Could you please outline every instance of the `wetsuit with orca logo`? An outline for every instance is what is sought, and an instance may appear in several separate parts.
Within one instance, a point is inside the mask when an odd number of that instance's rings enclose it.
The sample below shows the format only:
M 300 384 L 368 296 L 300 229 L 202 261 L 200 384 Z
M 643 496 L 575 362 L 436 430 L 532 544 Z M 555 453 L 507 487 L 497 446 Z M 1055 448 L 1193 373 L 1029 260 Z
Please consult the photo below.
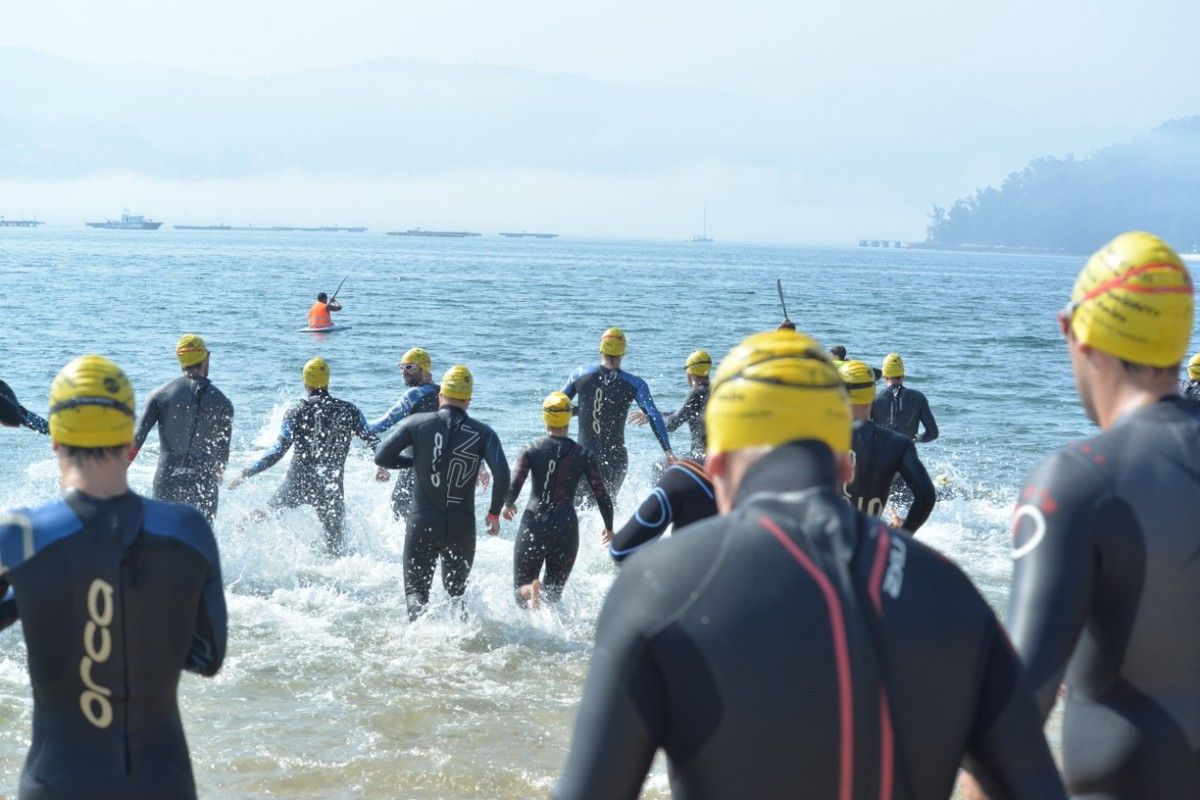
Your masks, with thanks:
M 103 501 L 70 489 L 62 499 L 31 509 L 20 509 L 0 517 L 0 598 L 12 586 L 1 617 L 9 625 L 20 615 L 33 693 L 33 737 L 16 796 L 22 800 L 110 800 L 189 800 L 197 795 L 176 695 L 181 669 L 212 676 L 220 669 L 226 647 L 226 613 L 216 541 L 205 519 L 191 506 L 145 499 L 131 492 Z
M 600 469 L 614 503 L 624 481 L 628 466 L 628 456 L 624 438 L 626 421 L 630 405 L 636 401 L 648 418 L 649 423 L 664 452 L 671 452 L 671 445 L 665 422 L 656 406 L 645 381 L 620 369 L 611 369 L 598 365 L 577 369 L 570 377 L 562 391 L 571 399 L 579 398 L 574 408 L 579 420 L 579 443 L 596 454 L 600 461 Z M 580 487 L 580 496 L 585 491 Z
M 14 392 L 4 381 L 0 381 L 0 422 L 12 426 L 23 426 L 41 434 L 49 434 L 49 423 L 43 418 L 27 409 L 19 403 Z
M 149 397 L 137 428 L 133 444 L 134 451 L 140 450 L 151 430 L 158 425 L 161 451 L 154 479 L 153 490 L 155 499 L 183 502 L 196 506 L 211 523 L 216 514 L 220 481 L 229 457 L 234 406 L 207 377 L 183 375 L 154 391 Z
M 314 391 L 286 411 L 277 443 L 261 458 L 245 470 L 244 477 L 250 477 L 276 464 L 294 445 L 294 454 L 283 483 L 270 501 L 273 508 L 292 508 L 307 504 L 314 507 L 325 530 L 326 546 L 331 553 L 337 554 L 343 551 L 344 485 L 344 470 L 352 438 L 357 436 L 373 447 L 378 446 L 379 438 L 369 431 L 365 417 L 357 407 L 347 401 L 332 397 L 326 389 Z
M 382 435 L 404 419 L 411 415 L 437 411 L 439 388 L 436 384 L 427 383 L 417 386 L 409 387 L 391 409 L 382 417 L 368 424 L 368 430 L 375 435 Z M 411 509 L 415 483 L 415 478 L 410 468 L 396 467 L 399 471 L 392 495 L 393 518 L 397 520 L 406 519 Z M 411 457 L 411 450 L 407 455 Z
M 1175 395 L 1125 414 L 1106 432 L 1058 450 L 1035 468 L 1026 482 L 1013 517 L 1014 565 L 1007 624 L 1037 691 L 1042 714 L 1048 715 L 1064 680 L 1066 693 L 1062 735 L 1064 777 L 1072 796 L 1094 799 L 1196 797 L 1200 789 L 1200 528 L 1196 507 L 1200 492 L 1200 408 Z
M 436 412 L 409 416 L 376 451 L 375 461 L 378 466 L 394 468 L 411 463 L 416 477 L 416 490 L 408 519 L 404 551 L 404 582 L 406 599 L 410 620 L 419 617 L 427 604 L 435 570 L 440 557 L 443 585 L 452 599 L 463 596 L 474 558 L 476 541 L 475 487 L 481 463 L 486 463 L 492 473 L 492 494 L 488 514 L 499 515 L 509 485 L 510 471 L 499 439 L 491 428 L 455 406 L 444 406 Z M 411 460 L 402 455 L 410 446 L 414 452 Z
M 936 491 L 927 471 L 918 456 L 912 440 L 867 420 L 854 423 L 852 447 L 855 458 L 855 479 L 844 485 L 844 494 L 854 508 L 877 517 L 881 516 L 886 506 L 893 481 L 899 476 L 910 490 L 913 499 L 903 526 L 905 530 L 915 533 L 928 518 L 936 501 Z
M 665 414 L 664 419 L 668 432 L 673 432 L 686 423 L 689 427 L 691 439 L 690 446 L 690 456 L 694 459 L 703 461 L 706 453 L 706 431 L 704 413 L 709 395 L 710 385 L 706 382 L 692 387 L 680 408 L 676 411 Z
M 684 535 L 654 543 L 628 559 L 604 603 L 570 752 L 554 794 L 560 800 L 634 800 L 658 750 L 665 751 L 675 800 L 793 797 L 914 800 L 950 796 L 962 758 L 967 754 L 993 798 L 1063 798 L 1063 792 L 1020 661 L 990 608 L 961 570 L 930 548 L 850 507 L 834 488 L 836 471 L 832 452 L 819 442 L 796 442 L 770 451 L 747 470 L 731 513 L 692 525 Z
M 514 545 L 514 587 L 518 604 L 525 604 L 519 593 L 520 588 L 541 577 L 544 597 L 552 603 L 560 598 L 577 556 L 579 539 L 575 499 L 578 485 L 585 478 L 598 507 L 606 530 L 612 530 L 613 507 L 594 455 L 568 437 L 546 436 L 528 445 L 519 456 L 506 500 L 506 505 L 515 505 L 527 476 L 531 476 L 530 496 Z
M 681 460 L 667 468 L 651 493 L 643 502 L 633 516 L 615 535 L 609 547 L 609 554 L 616 562 L 621 562 L 641 547 L 657 538 L 670 527 L 674 533 L 696 522 L 714 516 L 717 512 L 712 480 L 701 464 L 692 460 Z

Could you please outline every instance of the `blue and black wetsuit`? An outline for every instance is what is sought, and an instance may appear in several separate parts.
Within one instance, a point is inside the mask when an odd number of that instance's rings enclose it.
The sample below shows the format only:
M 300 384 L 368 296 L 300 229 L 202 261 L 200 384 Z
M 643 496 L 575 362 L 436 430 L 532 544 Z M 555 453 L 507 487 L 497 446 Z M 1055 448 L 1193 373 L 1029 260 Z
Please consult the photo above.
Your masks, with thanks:
M 485 462 L 493 474 L 492 493 L 488 514 L 499 515 L 509 483 L 510 472 L 500 441 L 492 429 L 457 407 L 445 406 L 436 412 L 410 416 L 376 451 L 375 463 L 388 469 L 411 464 L 417 480 L 413 506 L 408 518 L 404 552 L 404 585 L 410 620 L 417 619 L 427 604 L 436 566 L 441 558 L 443 586 L 453 599 L 464 595 L 476 548 L 475 488 L 481 462 Z M 410 446 L 414 452 L 412 460 L 402 455 Z
M 844 494 L 853 507 L 875 517 L 881 516 L 887 503 L 891 486 L 898 475 L 908 488 L 913 498 L 903 526 L 908 532 L 916 532 L 928 518 L 936 501 L 936 493 L 933 483 L 918 456 L 912 440 L 868 420 L 855 423 L 852 439 L 852 448 L 855 458 L 855 479 L 844 485 Z
M 77 800 L 83 798 L 137 800 L 182 800 L 196 797 L 190 759 L 175 695 L 183 668 L 210 677 L 220 669 L 226 646 L 226 613 L 216 541 L 205 519 L 191 506 L 144 499 L 131 492 L 106 501 L 68 490 L 63 499 L 32 509 L 21 509 L 0 517 L 0 598 L 11 588 L 0 617 L 3 626 L 21 618 L 33 694 L 33 737 L 17 796 L 22 800 Z
M 659 748 L 666 753 L 673 797 L 682 800 L 793 797 L 914 800 L 950 796 L 963 755 L 968 755 L 993 798 L 1063 798 L 1062 789 L 1021 664 L 986 601 L 962 572 L 939 553 L 855 510 L 835 490 L 833 453 L 819 442 L 799 442 L 776 449 L 748 468 L 731 513 L 695 524 L 683 535 L 654 543 L 630 558 L 604 603 L 569 756 L 553 795 L 561 800 L 634 800 Z
M 1194 403 L 1200 404 L 1200 380 L 1188 380 L 1181 382 L 1181 394 L 1184 398 L 1189 400 Z
M 579 420 L 579 443 L 596 454 L 600 462 L 600 469 L 614 503 L 625 478 L 628 466 L 628 456 L 624 439 L 625 426 L 630 405 L 635 401 L 647 416 L 650 424 L 664 452 L 671 452 L 671 445 L 665 422 L 656 406 L 646 383 L 640 378 L 623 371 L 596 365 L 578 369 L 571 375 L 562 391 L 571 399 L 579 398 L 574 408 Z
M 272 508 L 291 508 L 306 504 L 314 507 L 325 529 L 327 549 L 334 554 L 343 552 L 344 470 L 352 437 L 357 436 L 373 447 L 378 446 L 379 438 L 368 430 L 365 417 L 354 404 L 333 397 L 325 390 L 317 390 L 290 408 L 285 414 L 277 442 L 265 455 L 245 470 L 244 477 L 250 477 L 276 464 L 294 444 L 294 454 L 283 483 L 272 498 Z
M 234 409 L 231 402 L 207 377 L 183 375 L 154 391 L 149 397 L 136 431 L 132 449 L 139 451 L 153 427 L 159 426 L 160 454 L 153 485 L 154 498 L 188 503 L 198 508 L 211 523 L 217 512 L 220 481 L 229 457 Z
M 1062 737 L 1064 777 L 1073 796 L 1092 798 L 1194 798 L 1200 786 L 1200 579 L 1200 527 L 1196 511 L 1200 490 L 1200 408 L 1174 396 L 1125 414 L 1108 431 L 1055 452 L 1031 472 L 1013 516 L 1014 567 L 1008 615 L 1009 630 L 1034 683 L 1043 716 L 1049 714 L 1065 675 L 1066 695 Z
M 436 384 L 429 383 L 418 386 L 409 387 L 395 404 L 384 416 L 368 424 L 368 430 L 375 435 L 382 435 L 410 415 L 437 411 L 439 388 Z M 392 495 L 393 516 L 397 520 L 406 519 L 411 509 L 415 478 L 410 469 L 398 466 L 399 471 Z M 411 456 L 411 449 L 406 455 Z
M 0 381 L 0 422 L 12 426 L 23 426 L 42 434 L 49 434 L 49 423 L 43 418 L 22 406 L 17 399 L 14 392 L 4 381 Z
M 514 546 L 514 587 L 518 604 L 525 604 L 519 589 L 541 577 L 544 564 L 546 572 L 542 582 L 546 599 L 552 602 L 559 599 L 577 556 L 579 540 L 575 500 L 577 488 L 585 476 L 607 530 L 612 530 L 613 507 L 594 455 L 568 437 L 546 436 L 527 446 L 518 458 L 505 504 L 515 505 L 527 476 L 532 474 L 529 499 Z
M 886 387 L 879 392 L 872 404 L 870 417 L 873 422 L 885 428 L 895 431 L 910 440 L 922 443 L 931 442 L 938 438 L 939 431 L 928 402 L 923 393 L 900 384 L 893 387 Z M 918 425 L 924 427 L 924 432 L 918 437 Z
M 666 469 L 653 490 L 630 520 L 614 536 L 609 548 L 610 556 L 619 563 L 644 545 L 654 540 L 671 527 L 673 532 L 718 513 L 711 478 L 699 462 L 682 459 Z
M 689 427 L 691 437 L 690 450 L 690 457 L 703 462 L 706 452 L 706 433 L 704 413 L 708 399 L 710 388 L 709 383 L 705 382 L 692 387 L 680 408 L 676 411 L 664 415 L 665 424 L 668 432 L 673 432 L 686 423 Z

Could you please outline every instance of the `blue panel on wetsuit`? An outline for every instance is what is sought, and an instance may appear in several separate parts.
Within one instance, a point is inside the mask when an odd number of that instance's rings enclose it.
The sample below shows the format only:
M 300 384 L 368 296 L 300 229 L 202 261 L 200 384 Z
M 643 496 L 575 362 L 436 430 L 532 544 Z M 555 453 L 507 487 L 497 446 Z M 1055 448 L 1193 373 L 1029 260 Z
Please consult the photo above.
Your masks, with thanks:
M 12 569 L 22 564 L 39 551 L 60 540 L 82 530 L 82 522 L 64 501 L 58 500 L 43 505 L 31 510 L 19 509 L 11 513 L 0 526 L 0 565 L 7 569 Z
M 218 564 L 217 546 L 210 527 L 199 512 L 191 506 L 184 504 L 143 499 L 144 509 L 143 528 L 146 532 L 159 536 L 177 539 L 198 552 L 214 567 Z

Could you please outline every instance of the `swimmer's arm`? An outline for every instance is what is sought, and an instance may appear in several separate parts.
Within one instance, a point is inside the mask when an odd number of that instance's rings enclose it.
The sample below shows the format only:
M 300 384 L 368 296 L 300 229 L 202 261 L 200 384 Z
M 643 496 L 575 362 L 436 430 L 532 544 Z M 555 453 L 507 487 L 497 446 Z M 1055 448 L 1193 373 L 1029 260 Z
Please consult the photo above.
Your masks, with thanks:
M 355 420 L 355 434 L 369 444 L 373 450 L 379 446 L 380 440 L 376 433 L 372 431 L 364 415 L 361 410 L 356 409 L 357 416 Z
M 964 766 L 979 782 L 990 800 L 1005 800 L 1009 798 L 1044 798 L 1058 800 L 1066 796 L 1043 733 L 1041 717 L 1017 655 L 995 619 L 991 618 L 980 664 L 981 674 L 977 692 L 975 718 L 967 743 L 967 756 Z
M 47 435 L 49 434 L 49 427 L 48 423 L 45 419 L 23 407 L 19 407 L 22 419 L 22 424 L 26 427 L 36 432 Z
M 515 471 L 513 472 L 505 503 L 508 506 L 515 506 L 529 472 L 530 468 L 530 464 L 527 448 L 521 452 L 518 458 Z
M 413 444 L 412 423 L 412 418 L 408 418 L 376 449 L 374 462 L 379 466 L 391 469 L 401 468 L 400 458 L 402 453 Z
M 1098 556 L 1094 542 L 1095 531 L 1106 525 L 1097 510 L 1097 500 L 1108 493 L 1097 471 L 1082 453 L 1066 450 L 1051 455 L 1035 469 L 1026 484 L 1013 517 L 1013 577 L 1010 592 L 1007 625 L 1014 644 L 1027 669 L 1043 719 L 1047 717 L 1054 704 L 1067 665 L 1086 620 L 1092 601 Z
M 613 503 L 595 460 L 589 460 L 586 468 L 585 475 L 603 521 L 606 531 L 613 531 L 614 512 Z
M 664 452 L 668 454 L 672 454 L 672 447 L 666 425 L 654 402 L 647 384 L 639 378 L 632 378 L 635 383 L 635 399 L 639 406 L 648 418 L 652 428 Z
M 219 671 L 225 654 L 227 641 L 227 612 L 224 597 L 219 563 L 212 563 L 204 585 L 192 640 L 185 668 L 190 671 L 206 676 L 213 676 Z
M 562 390 L 570 399 L 574 399 L 577 393 L 577 389 L 576 382 L 582 377 L 585 372 L 584 368 L 580 367 L 573 372 L 568 379 Z M 574 417 L 578 415 L 578 408 L 573 406 L 572 412 Z
M 156 391 L 149 397 L 136 431 L 132 447 L 133 453 L 141 449 L 150 432 L 159 421 L 159 397 Z
M 912 492 L 914 498 L 903 523 L 903 529 L 915 534 L 931 513 L 936 501 L 936 490 L 928 473 L 918 456 L 914 444 L 905 444 L 905 452 L 899 467 L 900 475 Z
M 0 577 L 0 630 L 3 630 L 16 622 L 19 616 L 14 593 L 12 589 L 4 579 Z
M 919 437 L 919 441 L 923 443 L 931 442 L 937 439 L 939 435 L 939 430 L 930 408 L 927 400 L 923 400 L 920 413 L 920 421 L 924 429 L 924 433 Z
M 231 403 L 222 411 L 217 433 L 216 460 L 219 466 L 219 470 L 223 473 L 229 461 L 232 435 L 233 409 Z
M 384 415 L 367 426 L 373 434 L 381 434 L 411 414 L 414 407 L 421 398 L 420 387 L 414 387 L 407 390 L 390 410 Z
M 615 561 L 620 562 L 644 545 L 661 535 L 673 522 L 673 510 L 665 491 L 657 486 L 643 502 L 630 520 L 615 534 L 609 548 L 609 554 Z
M 269 468 L 280 461 L 294 442 L 290 414 L 285 416 L 278 439 L 271 449 L 258 460 L 245 469 L 242 474 L 242 478 L 247 478 L 257 474 Z
M 651 655 L 641 622 L 650 615 L 645 607 L 649 601 L 630 578 L 640 580 L 642 576 L 624 570 L 607 598 L 597 626 L 596 640 L 568 758 L 552 796 L 558 800 L 636 800 L 666 727 L 665 688 Z
M 503 507 L 506 494 L 510 488 L 511 473 L 499 439 L 495 432 L 488 429 L 488 440 L 485 445 L 483 455 L 485 461 L 492 473 L 493 477 L 491 490 L 492 494 L 488 514 L 493 517 L 499 515 Z

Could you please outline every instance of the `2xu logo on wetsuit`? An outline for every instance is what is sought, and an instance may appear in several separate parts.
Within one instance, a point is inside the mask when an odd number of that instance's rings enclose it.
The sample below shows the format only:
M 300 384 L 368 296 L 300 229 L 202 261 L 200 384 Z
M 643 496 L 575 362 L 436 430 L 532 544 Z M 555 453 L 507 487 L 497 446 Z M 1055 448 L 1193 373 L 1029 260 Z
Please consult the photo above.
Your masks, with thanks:
M 80 676 L 85 689 L 80 696 L 80 707 L 85 718 L 97 728 L 107 728 L 113 722 L 113 710 L 109 698 L 112 694 L 111 689 L 97 684 L 92 676 L 93 665 L 106 663 L 112 653 L 112 640 L 109 628 L 114 615 L 113 586 L 98 577 L 90 585 L 87 595 L 87 609 L 89 618 L 84 630 L 83 641 L 85 655 L 80 664 Z

